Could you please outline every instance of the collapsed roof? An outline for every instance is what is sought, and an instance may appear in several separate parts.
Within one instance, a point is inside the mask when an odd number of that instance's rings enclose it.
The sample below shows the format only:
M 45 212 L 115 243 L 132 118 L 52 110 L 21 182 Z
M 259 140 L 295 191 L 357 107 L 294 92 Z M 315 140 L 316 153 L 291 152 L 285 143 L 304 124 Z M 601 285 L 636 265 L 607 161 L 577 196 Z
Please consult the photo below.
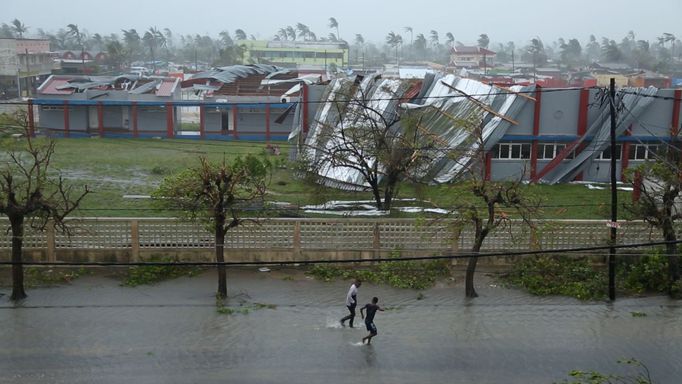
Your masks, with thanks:
M 481 142 L 485 151 L 490 151 L 507 133 L 510 128 L 517 124 L 525 108 L 534 108 L 537 89 L 534 85 L 505 88 L 451 75 L 438 75 L 430 74 L 423 81 L 392 79 L 384 79 L 377 75 L 365 78 L 335 79 L 325 88 L 319 108 L 306 136 L 302 132 L 301 126 L 295 127 L 288 139 L 299 144 L 297 155 L 318 164 L 317 172 L 327 185 L 355 189 L 369 186 L 360 171 L 349 167 L 334 165 L 324 158 L 324 153 L 339 144 L 334 138 L 341 137 L 344 127 L 358 126 L 358 120 L 348 121 L 352 105 L 339 103 L 343 96 L 366 100 L 367 105 L 378 117 L 399 114 L 406 110 L 423 110 L 419 128 L 439 137 L 440 144 L 447 150 L 435 156 L 422 172 L 427 181 L 434 183 L 446 183 L 456 180 L 474 161 L 473 156 L 480 151 Z M 608 139 L 610 124 L 604 116 L 609 113 L 608 103 L 596 106 L 595 118 L 591 119 L 586 133 L 569 144 L 536 181 L 547 183 L 569 182 L 589 165 L 588 161 L 601 153 L 610 144 Z M 627 128 L 651 103 L 653 98 L 644 96 L 656 95 L 658 89 L 651 88 L 624 88 L 620 90 L 623 109 L 630 112 L 619 115 L 617 134 L 623 134 Z M 461 122 L 475 115 L 481 120 L 482 140 L 472 137 L 471 130 L 462 126 Z M 572 158 L 568 154 L 581 144 L 583 150 Z M 452 154 L 457 154 L 458 158 L 452 158 Z
M 251 96 L 261 96 L 275 94 L 280 94 L 289 89 L 290 85 L 273 83 L 265 88 L 261 82 L 264 80 L 285 80 L 297 77 L 297 72 L 287 69 L 272 65 L 264 64 L 254 64 L 250 65 L 235 65 L 216 68 L 203 72 L 194 75 L 190 78 L 182 82 L 183 89 L 190 89 L 193 91 L 203 91 L 207 92 L 209 96 L 216 95 Z
M 142 77 L 135 75 L 105 76 L 79 76 L 51 75 L 38 89 L 38 93 L 44 95 L 70 95 L 76 93 L 82 93 L 90 90 L 99 92 L 94 92 L 93 95 L 101 95 L 101 91 L 124 91 L 131 94 L 153 94 L 157 96 L 166 97 L 172 96 L 180 81 L 178 78 L 168 77 Z

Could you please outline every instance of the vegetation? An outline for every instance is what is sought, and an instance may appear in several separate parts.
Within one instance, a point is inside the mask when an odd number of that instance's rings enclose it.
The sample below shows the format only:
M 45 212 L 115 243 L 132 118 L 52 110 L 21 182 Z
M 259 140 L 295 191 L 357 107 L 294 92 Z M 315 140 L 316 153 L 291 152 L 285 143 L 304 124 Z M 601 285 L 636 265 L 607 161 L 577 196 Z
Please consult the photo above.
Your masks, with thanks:
M 151 265 L 147 266 L 134 266 L 128 269 L 127 273 L 122 283 L 123 286 L 134 287 L 141 285 L 148 285 L 167 280 L 173 279 L 184 276 L 191 277 L 195 276 L 201 272 L 202 268 L 190 266 L 156 265 Z M 153 262 L 165 262 L 169 263 L 179 261 L 176 259 L 165 257 L 155 257 L 148 261 Z
M 436 261 L 392 261 L 380 263 L 367 269 L 362 269 L 324 265 L 316 265 L 310 269 L 307 273 L 315 278 L 326 281 L 331 281 L 335 279 L 341 279 L 345 280 L 356 279 L 377 284 L 387 284 L 394 287 L 409 289 L 416 289 L 420 290 L 430 288 L 440 278 L 448 276 L 450 272 L 447 261 L 438 260 Z M 400 253 L 394 253 L 393 257 L 398 257 Z
M 635 359 L 625 359 L 623 360 L 618 360 L 618 364 L 623 364 L 631 367 L 634 372 L 626 376 L 613 374 L 605 374 L 595 371 L 589 371 L 575 370 L 570 372 L 569 375 L 573 378 L 570 380 L 564 380 L 561 384 L 649 384 L 653 383 L 649 370 L 643 363 Z
M 25 287 L 30 288 L 52 286 L 70 283 L 76 279 L 88 273 L 88 271 L 84 268 L 54 268 L 32 267 L 26 267 L 24 270 L 24 281 Z M 4 275 L 5 271 L 9 271 L 9 268 L 2 267 L 0 270 L 0 276 Z M 0 279 L 0 286 L 4 286 L 5 282 L 4 279 Z
M 74 187 L 88 185 L 95 191 L 86 196 L 75 215 L 121 217 L 178 216 L 177 209 L 156 206 L 150 199 L 124 199 L 124 195 L 150 195 L 166 176 L 179 172 L 196 164 L 196 156 L 202 155 L 213 161 L 219 161 L 224 157 L 229 161 L 239 156 L 250 154 L 257 155 L 266 152 L 266 144 L 253 142 L 211 142 L 188 140 L 119 139 L 97 138 L 93 139 L 57 139 L 52 164 Z M 286 143 L 279 143 L 280 155 L 266 154 L 273 165 L 265 199 L 290 203 L 294 206 L 323 203 L 329 200 L 372 200 L 371 192 L 343 191 L 312 184 L 308 180 L 296 178 L 296 166 L 287 162 L 290 146 Z M 532 194 L 546 197 L 539 218 L 578 219 L 605 219 L 609 217 L 609 190 L 590 190 L 581 185 L 525 185 L 520 187 Z M 424 201 L 424 205 L 446 208 L 455 206 L 459 200 L 458 194 L 453 191 L 450 185 L 427 186 L 403 181 L 396 197 L 416 197 Z M 629 192 L 620 192 L 619 200 L 631 200 Z M 281 214 L 303 215 L 303 211 L 281 212 Z M 503 208 L 502 212 L 514 218 L 514 212 Z M 101 153 L 107 153 L 107 162 L 101 162 Z M 392 215 L 400 217 L 398 213 Z
M 660 231 L 663 238 L 666 242 L 666 263 L 668 267 L 668 276 L 666 285 L 670 292 L 680 279 L 680 270 L 679 253 L 677 241 L 678 239 L 675 227 L 675 222 L 682 218 L 682 214 L 677 206 L 679 197 L 682 190 L 682 178 L 680 174 L 680 170 L 682 163 L 682 148 L 678 137 L 673 137 L 672 143 L 658 154 L 654 160 L 645 162 L 634 170 L 634 174 L 639 183 L 640 195 L 638 200 L 627 206 L 633 216 L 644 220 Z
M 229 307 L 225 305 L 224 298 L 217 295 L 216 298 L 216 313 L 223 315 L 232 315 L 239 314 L 246 315 L 253 311 L 265 309 L 271 309 L 273 310 L 277 308 L 277 306 L 273 304 L 255 303 L 248 303 L 244 301 L 240 301 L 239 305 L 235 307 Z
M 606 271 L 604 267 L 585 257 L 555 256 L 526 257 L 513 265 L 511 272 L 501 277 L 504 283 L 527 290 L 531 294 L 542 296 L 555 295 L 574 297 L 583 300 L 598 300 L 606 297 L 608 283 Z M 616 280 L 617 290 L 622 293 L 635 295 L 668 293 L 666 258 L 662 254 L 663 250 L 656 250 L 642 257 L 622 255 L 619 259 L 616 274 Z M 680 299 L 682 292 L 682 284 L 674 284 L 671 295 Z
M 266 181 L 271 169 L 271 163 L 266 159 L 247 154 L 244 158 L 238 157 L 230 162 L 223 158 L 222 162 L 213 162 L 200 155 L 198 165 L 175 175 L 166 177 L 154 194 L 159 204 L 168 207 L 179 208 L 188 219 L 202 222 L 214 233 L 216 262 L 224 263 L 224 247 L 226 234 L 231 229 L 241 225 L 244 221 L 238 208 L 249 208 L 254 202 L 262 204 L 262 199 L 265 193 Z M 218 268 L 218 296 L 227 297 L 226 272 L 225 266 L 221 264 Z

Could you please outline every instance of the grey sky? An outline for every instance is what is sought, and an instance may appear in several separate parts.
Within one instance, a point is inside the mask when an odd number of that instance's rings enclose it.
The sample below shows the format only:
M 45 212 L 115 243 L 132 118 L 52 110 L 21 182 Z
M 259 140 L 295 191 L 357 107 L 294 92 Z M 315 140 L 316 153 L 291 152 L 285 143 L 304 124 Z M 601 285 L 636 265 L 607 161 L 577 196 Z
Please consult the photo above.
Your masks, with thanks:
M 356 33 L 362 34 L 367 41 L 383 43 L 388 32 L 393 31 L 402 35 L 406 43 L 411 38 L 403 27 L 412 26 L 415 35 L 421 33 L 428 37 L 431 30 L 438 31 L 443 41 L 446 32 L 452 32 L 457 40 L 467 44 L 474 44 L 481 33 L 487 33 L 493 43 L 511 41 L 525 45 L 531 37 L 538 36 L 547 44 L 559 38 L 578 38 L 583 44 L 592 33 L 599 39 L 603 36 L 619 41 L 632 29 L 638 39 L 653 40 L 664 32 L 672 33 L 682 39 L 682 0 L 676 0 L 573 0 L 561 2 L 552 0 L 489 0 L 483 1 L 431 0 L 427 1 L 379 0 L 309 1 L 293 0 L 228 1 L 210 0 L 198 1 L 176 0 L 73 0 L 58 2 L 51 0 L 2 0 L 0 22 L 10 23 L 16 17 L 29 27 L 29 33 L 34 33 L 39 28 L 53 32 L 72 22 L 88 32 L 101 34 L 120 33 L 121 29 L 137 28 L 138 32 L 154 26 L 160 29 L 169 28 L 176 34 L 208 34 L 215 37 L 223 29 L 233 34 L 238 27 L 263 40 L 272 37 L 279 28 L 302 22 L 320 37 L 329 35 L 328 18 L 335 17 L 339 24 L 341 37 L 352 42 Z

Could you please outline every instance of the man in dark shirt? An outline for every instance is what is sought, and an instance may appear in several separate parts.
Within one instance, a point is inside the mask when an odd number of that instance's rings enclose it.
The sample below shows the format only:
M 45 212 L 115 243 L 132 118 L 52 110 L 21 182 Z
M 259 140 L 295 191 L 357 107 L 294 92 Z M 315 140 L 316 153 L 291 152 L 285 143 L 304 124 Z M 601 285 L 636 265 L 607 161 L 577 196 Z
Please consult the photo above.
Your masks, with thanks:
M 371 333 L 367 336 L 362 339 L 363 345 L 366 339 L 367 340 L 367 344 L 371 344 L 371 339 L 377 335 L 377 329 L 373 321 L 375 315 L 377 310 L 384 311 L 384 309 L 377 305 L 378 301 L 378 297 L 373 297 L 372 302 L 367 304 L 360 310 L 362 318 L 365 319 L 366 328 Z M 363 315 L 365 310 L 367 310 L 367 316 Z

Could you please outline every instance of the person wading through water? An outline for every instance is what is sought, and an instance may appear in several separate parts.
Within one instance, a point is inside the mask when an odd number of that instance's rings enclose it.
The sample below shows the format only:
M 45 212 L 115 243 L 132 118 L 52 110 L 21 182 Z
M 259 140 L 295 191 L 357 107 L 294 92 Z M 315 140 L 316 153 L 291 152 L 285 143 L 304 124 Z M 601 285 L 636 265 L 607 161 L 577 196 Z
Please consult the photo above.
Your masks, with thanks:
M 345 321 L 349 320 L 349 325 L 352 329 L 354 327 L 353 323 L 355 316 L 356 312 L 355 312 L 357 304 L 357 297 L 358 289 L 362 283 L 360 279 L 356 279 L 349 289 L 346 299 L 346 305 L 350 313 L 350 314 L 344 317 L 340 321 L 341 325 L 345 327 Z

